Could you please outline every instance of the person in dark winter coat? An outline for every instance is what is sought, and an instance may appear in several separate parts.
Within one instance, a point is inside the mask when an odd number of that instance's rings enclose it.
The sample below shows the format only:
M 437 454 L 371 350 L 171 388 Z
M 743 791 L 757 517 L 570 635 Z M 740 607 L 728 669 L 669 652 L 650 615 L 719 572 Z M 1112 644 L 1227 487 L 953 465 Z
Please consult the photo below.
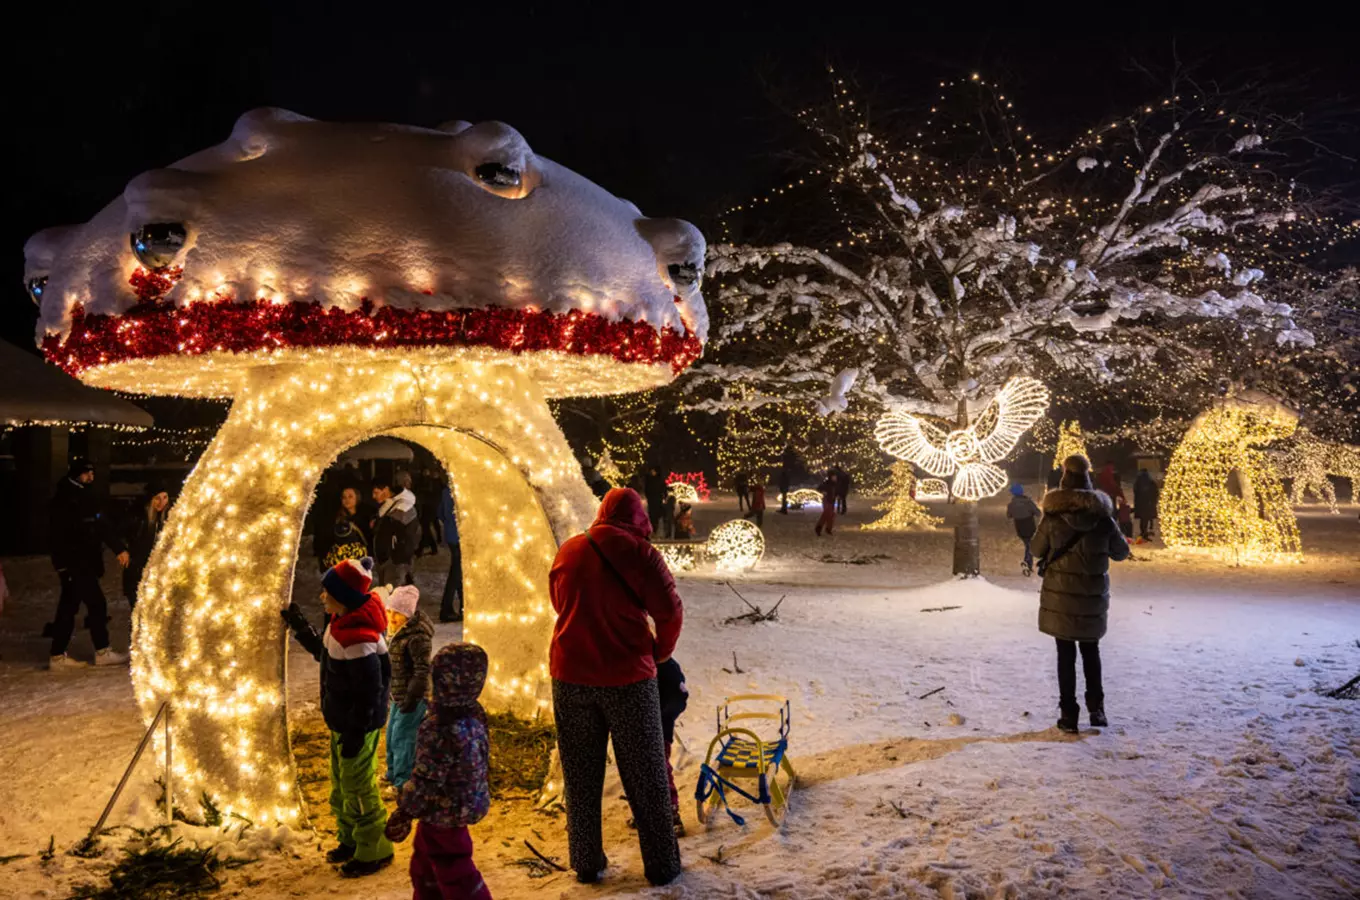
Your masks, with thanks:
M 1024 556 L 1022 564 L 1022 573 L 1028 578 L 1033 572 L 1033 557 L 1031 549 L 1031 543 L 1036 531 L 1040 509 L 1025 493 L 1022 484 L 1016 483 L 1011 485 L 1010 490 L 1012 497 L 1007 506 L 1007 517 L 1013 521 L 1017 535 L 1024 543 Z
M 739 506 L 739 512 L 748 509 L 750 504 L 749 487 L 749 476 L 747 472 L 743 470 L 735 474 L 734 484 Z
M 369 556 L 369 539 L 361 519 L 357 489 L 346 486 L 340 493 L 339 504 L 329 528 L 318 522 L 314 536 L 314 551 L 322 572 L 335 566 L 343 559 L 362 559 Z
M 1059 488 L 1062 476 L 1063 470 L 1061 466 L 1055 466 L 1050 471 L 1046 480 L 1046 491 L 1053 490 Z
M 743 518 L 748 519 L 754 519 L 757 526 L 763 530 L 763 515 L 766 508 L 765 487 L 762 480 L 757 480 L 750 493 L 750 497 L 748 502 L 749 508 Z
M 814 529 L 816 536 L 822 536 L 823 530 L 830 536 L 833 532 L 836 513 L 836 494 L 838 481 L 833 470 L 828 470 L 825 477 L 819 486 L 822 510 Z
M 791 444 L 787 444 L 782 452 L 777 484 L 780 493 L 781 507 L 779 511 L 782 515 L 788 513 L 788 496 L 792 489 L 793 470 L 797 464 L 797 456 Z
M 417 497 L 417 508 L 420 525 L 420 536 L 416 556 L 423 555 L 427 547 L 431 555 L 437 555 L 440 542 L 438 532 L 438 508 L 441 495 L 441 488 L 448 482 L 427 469 L 422 471 L 415 480 L 413 490 Z
M 687 503 L 681 503 L 669 527 L 670 536 L 678 540 L 688 540 L 694 538 L 695 530 L 691 505 Z
M 391 840 L 401 842 L 410 834 L 412 820 L 418 820 L 410 869 L 414 900 L 491 900 L 490 892 L 472 858 L 473 844 L 468 827 L 482 820 L 490 808 L 489 765 L 489 738 L 485 712 L 478 700 L 487 676 L 488 660 L 483 648 L 467 643 L 451 643 L 441 648 L 431 661 L 431 709 L 419 727 L 412 775 L 399 794 L 397 806 L 385 830 Z
M 372 529 L 373 554 L 377 565 L 377 584 L 397 586 L 412 582 L 412 567 L 420 537 L 420 525 L 415 496 L 407 486 L 394 495 L 392 480 L 380 477 L 373 481 L 373 499 L 379 505 Z
M 675 724 L 687 707 L 688 691 L 683 671 L 677 661 L 673 658 L 657 663 L 657 681 L 661 707 L 662 725 L 666 759 L 666 769 L 672 809 L 673 829 L 677 836 L 684 836 L 685 831 L 680 811 L 679 793 L 675 781 L 671 761 Z
M 677 507 L 678 501 L 673 491 L 667 491 L 663 506 L 663 514 L 661 518 L 662 531 L 658 536 L 667 539 L 672 539 L 678 537 L 677 524 Z
M 836 470 L 836 501 L 837 513 L 843 515 L 847 513 L 847 504 L 848 496 L 851 486 L 851 477 L 848 471 L 838 467 Z
M 550 667 L 559 751 L 564 775 L 570 862 L 581 882 L 597 882 L 607 864 L 602 847 L 601 806 L 607 747 L 611 739 L 618 771 L 636 823 L 646 877 L 655 885 L 667 884 L 680 874 L 681 865 L 669 794 L 657 664 L 670 659 L 682 627 L 684 609 L 668 566 L 648 540 L 651 525 L 636 492 L 616 488 L 606 494 L 592 527 L 562 544 L 549 574 L 550 597 L 557 616 L 550 647 Z
M 393 848 L 383 831 L 388 816 L 376 782 L 377 743 L 387 719 L 391 668 L 386 640 L 387 614 L 380 594 L 370 591 L 373 560 L 358 560 L 345 560 L 322 575 L 322 601 L 329 618 L 322 635 L 317 633 L 294 601 L 281 614 L 301 645 L 321 663 L 320 688 L 321 711 L 331 734 L 331 808 L 336 818 L 339 844 L 326 854 L 329 862 L 340 863 L 342 876 L 355 877 L 372 874 L 392 862 Z
M 417 728 L 425 716 L 434 623 L 418 606 L 420 592 L 413 584 L 394 588 L 386 599 L 390 633 L 389 654 L 392 669 L 391 688 L 391 704 L 386 729 L 387 781 L 398 789 L 410 778 L 414 760 Z
M 128 523 L 125 535 L 129 562 L 122 575 L 123 592 L 131 607 L 136 608 L 137 590 L 155 543 L 166 522 L 170 503 L 169 493 L 157 482 L 153 481 L 146 486 L 143 499 Z
M 1040 597 L 1039 630 L 1056 639 L 1061 712 L 1057 727 L 1069 733 L 1076 733 L 1079 711 L 1075 691 L 1075 662 L 1079 645 L 1086 683 L 1086 703 L 1092 726 L 1107 725 L 1098 642 L 1106 633 L 1109 602 L 1109 562 L 1127 559 L 1131 551 L 1113 518 L 1113 506 L 1107 494 L 1092 489 L 1087 458 L 1075 454 L 1066 460 L 1060 488 L 1045 495 L 1042 506 L 1044 514 L 1031 545 L 1043 579 Z
M 443 534 L 443 539 L 450 553 L 450 565 L 441 599 L 440 622 L 461 622 L 463 618 L 462 594 L 463 590 L 463 577 L 461 559 L 461 546 L 457 512 L 450 486 L 446 483 L 442 489 L 437 512 Z
M 1147 470 L 1142 468 L 1135 479 L 1133 487 L 1134 505 L 1134 514 L 1139 520 L 1140 543 L 1152 538 L 1154 523 L 1158 517 L 1160 487 Z
M 50 507 L 50 521 L 52 541 L 51 561 L 59 577 L 61 591 L 51 632 L 49 669 L 83 668 L 85 664 L 69 658 L 66 653 L 76 625 L 76 617 L 82 604 L 87 612 L 85 623 L 94 645 L 96 665 L 120 665 L 128 663 L 129 655 L 111 650 L 108 629 L 107 603 L 99 582 L 105 571 L 103 553 L 105 545 L 115 554 L 120 565 L 126 569 L 131 560 L 114 524 L 103 512 L 91 485 L 94 480 L 94 466 L 78 457 L 72 463 L 66 476 L 57 485 Z
M 1121 533 L 1128 540 L 1133 540 L 1133 516 L 1131 508 L 1122 496 L 1116 501 L 1116 521 L 1120 529 Z
M 644 481 L 644 491 L 646 499 L 648 517 L 651 525 L 651 531 L 660 535 L 662 530 L 666 499 L 669 493 L 666 483 L 657 466 L 652 466 L 647 469 Z

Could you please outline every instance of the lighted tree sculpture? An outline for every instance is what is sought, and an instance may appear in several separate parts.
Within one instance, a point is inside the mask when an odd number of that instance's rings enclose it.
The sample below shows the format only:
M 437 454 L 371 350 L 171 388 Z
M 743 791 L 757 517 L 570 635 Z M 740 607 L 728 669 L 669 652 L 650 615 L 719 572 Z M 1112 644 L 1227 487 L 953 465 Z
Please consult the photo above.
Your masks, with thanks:
M 891 472 L 890 497 L 873 508 L 886 514 L 879 519 L 860 526 L 865 530 L 891 530 L 895 531 L 918 530 L 928 530 L 943 523 L 943 519 L 931 515 L 924 506 L 917 502 L 912 496 L 916 485 L 916 478 L 909 463 L 900 461 L 892 465 Z
M 1236 563 L 1300 561 L 1302 555 L 1298 528 L 1279 476 L 1266 452 L 1258 446 L 1292 435 L 1297 425 L 1297 414 L 1273 398 L 1250 390 L 1233 395 L 1197 417 L 1170 462 L 1160 501 L 1160 521 L 1166 546 L 1184 551 L 1199 552 Z
M 552 626 L 546 575 L 558 543 L 589 523 L 594 503 L 546 399 L 639 390 L 667 383 L 699 355 L 708 326 L 698 281 L 704 250 L 703 237 L 688 223 L 643 218 L 634 206 L 531 151 L 519 133 L 500 123 L 423 128 L 323 123 L 274 109 L 244 115 L 226 142 L 132 181 L 121 196 L 84 225 L 40 233 L 28 243 L 26 280 L 42 289 L 40 335 L 47 358 L 93 385 L 149 394 L 234 398 L 227 420 L 193 471 L 151 556 L 134 616 L 132 680 L 145 716 L 169 700 L 173 710 L 175 789 L 195 798 L 204 789 L 227 811 L 258 821 L 297 819 L 300 807 L 288 737 L 285 679 L 288 641 L 278 611 L 289 603 L 302 520 L 322 472 L 345 448 L 381 433 L 423 444 L 447 467 L 462 521 L 467 638 L 486 648 L 492 665 L 484 700 L 489 709 L 529 716 L 545 712 L 550 699 L 546 660 Z
M 1360 482 L 1360 447 L 1319 439 L 1310 430 L 1300 427 L 1285 446 L 1272 453 L 1281 477 L 1291 479 L 1291 502 L 1296 505 L 1303 504 L 1310 493 L 1325 502 L 1332 514 L 1339 514 L 1335 490 L 1330 480 L 1332 476 L 1351 481 L 1353 499 L 1356 485 Z
M 611 487 L 618 487 L 623 486 L 627 483 L 627 479 L 614 461 L 608 449 L 606 449 L 596 462 L 596 471 L 608 482 Z
M 1060 425 L 1054 457 L 1053 468 L 1061 468 L 1065 459 L 1072 455 L 1080 455 L 1089 459 L 1083 431 L 1079 421 L 1073 420 L 1067 420 Z

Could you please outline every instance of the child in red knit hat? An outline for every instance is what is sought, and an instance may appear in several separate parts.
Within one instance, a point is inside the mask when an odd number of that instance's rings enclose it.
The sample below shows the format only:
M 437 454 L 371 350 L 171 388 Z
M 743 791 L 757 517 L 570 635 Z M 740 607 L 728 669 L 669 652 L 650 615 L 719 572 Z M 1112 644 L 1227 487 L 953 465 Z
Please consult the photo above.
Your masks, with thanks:
M 391 670 L 386 640 L 387 612 L 379 594 L 370 591 L 373 561 L 345 559 L 323 574 L 321 598 L 328 618 L 324 633 L 319 635 L 294 602 L 281 613 L 297 639 L 321 664 L 320 688 L 322 713 L 331 733 L 331 807 L 337 822 L 339 845 L 327 854 L 328 861 L 341 864 L 341 874 L 349 878 L 373 874 L 392 862 L 394 849 L 384 832 L 388 816 L 379 791 L 376 771 L 378 738 L 386 724 Z

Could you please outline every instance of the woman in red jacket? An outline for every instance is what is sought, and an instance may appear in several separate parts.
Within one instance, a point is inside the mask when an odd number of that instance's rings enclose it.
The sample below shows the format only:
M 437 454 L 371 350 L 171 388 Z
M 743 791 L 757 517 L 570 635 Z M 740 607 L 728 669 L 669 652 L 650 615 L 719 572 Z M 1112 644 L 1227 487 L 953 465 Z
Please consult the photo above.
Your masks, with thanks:
M 560 548 L 550 573 L 551 600 L 558 616 L 549 653 L 559 752 L 563 768 L 570 860 L 580 882 L 597 882 L 608 864 L 602 848 L 601 806 L 608 741 L 612 738 L 617 767 L 637 828 L 646 877 L 654 886 L 669 883 L 681 872 L 680 855 L 673 827 L 655 663 L 669 659 L 682 627 L 683 607 L 667 565 L 648 540 L 652 528 L 640 497 L 631 489 L 614 488 L 605 495 L 595 521 L 586 533 L 569 539 Z

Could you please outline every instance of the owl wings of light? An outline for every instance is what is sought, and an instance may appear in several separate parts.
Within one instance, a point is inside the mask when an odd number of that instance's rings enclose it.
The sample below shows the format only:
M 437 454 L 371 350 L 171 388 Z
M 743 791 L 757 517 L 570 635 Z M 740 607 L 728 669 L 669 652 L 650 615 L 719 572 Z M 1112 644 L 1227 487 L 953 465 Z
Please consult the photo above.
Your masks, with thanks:
M 994 464 L 1003 459 L 1013 450 L 1021 437 L 1047 410 L 1050 394 L 1040 381 L 1026 376 L 1017 376 L 1008 381 L 972 426 L 948 432 L 926 420 L 902 411 L 889 411 L 877 422 L 875 437 L 885 452 L 914 464 L 934 476 L 955 476 L 951 492 L 960 499 L 973 501 L 994 495 L 1003 489 L 1008 481 L 1006 474 Z

